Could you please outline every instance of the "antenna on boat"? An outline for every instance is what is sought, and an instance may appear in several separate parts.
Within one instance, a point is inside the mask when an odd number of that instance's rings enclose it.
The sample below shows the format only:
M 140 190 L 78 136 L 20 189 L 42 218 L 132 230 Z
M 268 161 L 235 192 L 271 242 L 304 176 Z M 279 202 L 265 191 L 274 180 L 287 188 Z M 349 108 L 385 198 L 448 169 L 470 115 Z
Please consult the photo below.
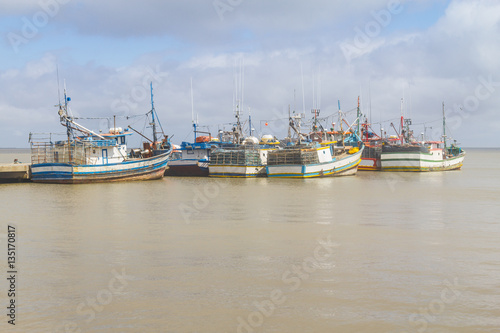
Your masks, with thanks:
M 288 131 L 288 137 L 291 141 L 291 129 L 290 125 L 291 117 L 290 108 L 290 104 L 288 107 L 289 122 Z M 294 91 L 294 97 L 295 95 L 295 89 Z
M 240 82 L 241 96 L 241 101 L 240 110 L 243 110 L 244 100 L 244 59 L 243 55 L 241 60 L 240 67 L 240 78 L 241 84 Z
M 361 116 L 360 107 L 360 96 L 358 96 L 357 113 L 357 136 L 360 137 L 360 120 Z
M 296 90 L 294 87 L 294 113 L 296 110 Z M 289 115 L 290 113 L 290 104 L 289 106 Z
M 342 115 L 340 103 L 340 100 L 338 100 L 338 116 L 340 128 L 340 131 L 343 131 L 342 119 Z
M 302 88 L 302 92 L 303 108 L 303 112 L 305 115 L 305 102 L 304 85 L 303 69 L 302 62 L 301 65 L 301 72 Z
M 401 111 L 401 121 L 400 136 L 401 144 L 404 144 L 404 136 L 403 132 L 404 128 L 404 116 L 403 112 L 404 98 L 401 98 L 401 107 L 400 105 Z
M 152 119 L 153 137 L 153 147 L 154 149 L 157 141 L 156 125 L 155 118 L 155 111 L 153 97 L 153 91 L 152 82 L 150 82 L 151 98 L 151 107 Z
M 340 100 L 338 100 L 338 110 L 339 118 L 340 130 L 342 137 L 342 145 L 344 145 L 344 139 L 343 124 L 342 110 L 341 112 Z
M 194 105 L 193 90 L 192 81 L 192 77 L 190 78 L 191 96 L 191 103 L 192 115 L 192 119 L 194 135 L 194 141 L 192 142 L 196 142 L 197 130 L 197 121 L 195 121 L 194 114 Z
M 60 87 L 59 76 L 58 65 L 56 64 L 57 79 L 58 93 L 58 97 L 59 105 L 61 105 L 60 94 Z
M 239 107 L 239 103 L 237 103 L 235 112 L 236 124 L 236 135 L 237 137 L 235 138 L 238 144 L 241 142 L 239 142 L 241 138 L 240 138 L 242 134 L 242 130 L 241 126 L 240 117 L 241 112 Z
M 249 107 L 249 136 L 252 136 L 252 129 L 251 116 L 251 112 Z
M 315 86 L 315 82 L 316 84 L 314 74 L 313 72 L 312 79 L 312 95 L 313 109 L 316 109 L 316 103 Z
M 321 72 L 320 65 L 318 65 L 318 88 L 317 99 L 318 99 L 317 103 L 317 107 L 320 111 L 321 107 L 321 74 L 320 76 Z
M 241 111 L 243 106 L 243 78 L 244 74 L 243 67 L 243 58 L 241 58 L 239 63 L 240 69 L 238 74 L 236 66 L 238 61 L 235 58 L 234 79 L 234 84 L 233 103 L 234 113 L 236 120 L 236 127 L 233 127 L 233 132 L 235 143 L 239 144 L 242 136 L 243 132 L 240 120 Z
M 409 103 L 408 114 L 408 118 L 412 118 L 412 100 L 411 87 L 410 83 L 408 83 L 409 87 L 408 86 L 409 94 Z
M 370 119 L 370 124 L 372 121 L 372 112 L 371 95 L 371 81 L 369 81 L 369 103 Z
M 71 99 L 67 97 L 66 92 L 66 85 L 64 80 L 64 108 L 60 107 L 62 106 L 60 104 L 59 114 L 61 118 L 65 120 L 65 124 L 67 131 L 67 136 L 69 160 L 70 164 L 72 161 L 71 146 L 70 141 L 71 143 L 71 136 L 72 132 L 68 115 L 68 113 L 67 102 Z
M 446 152 L 446 145 L 447 147 L 446 138 L 446 122 L 445 111 L 445 107 L 444 100 L 442 104 L 443 120 L 443 134 L 444 148 Z

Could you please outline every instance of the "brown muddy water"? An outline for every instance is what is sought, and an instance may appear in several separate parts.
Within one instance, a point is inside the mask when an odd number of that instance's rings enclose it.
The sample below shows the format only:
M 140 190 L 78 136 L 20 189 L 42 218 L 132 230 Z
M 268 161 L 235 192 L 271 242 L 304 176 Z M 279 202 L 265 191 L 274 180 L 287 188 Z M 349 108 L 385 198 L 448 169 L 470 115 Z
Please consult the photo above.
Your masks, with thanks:
M 0 184 L 0 267 L 3 276 L 0 290 L 1 332 L 382 332 L 500 332 L 500 150 L 469 149 L 463 170 L 438 173 L 390 173 L 358 172 L 358 176 L 301 180 L 255 179 L 167 178 L 158 181 L 79 185 Z M 8 323 L 9 289 L 7 258 L 8 224 L 16 228 L 15 326 Z M 0 153 L 0 162 L 29 161 L 29 152 L 3 149 Z

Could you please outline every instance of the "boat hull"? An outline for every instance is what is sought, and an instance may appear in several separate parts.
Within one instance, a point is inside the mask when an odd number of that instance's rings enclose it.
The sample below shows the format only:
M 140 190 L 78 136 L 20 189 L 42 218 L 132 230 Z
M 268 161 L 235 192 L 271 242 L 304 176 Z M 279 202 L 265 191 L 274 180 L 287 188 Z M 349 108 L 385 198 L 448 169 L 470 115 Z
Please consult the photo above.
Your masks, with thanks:
M 428 153 L 411 151 L 409 152 L 396 152 L 382 153 L 381 158 L 381 170 L 384 171 L 411 172 L 419 172 L 442 171 L 456 170 L 462 167 L 465 156 L 465 152 L 464 152 L 457 156 L 449 158 L 443 158 L 442 153 L 432 152 Z
M 147 180 L 159 179 L 163 177 L 170 154 L 167 153 L 149 158 L 134 160 L 130 160 L 120 163 L 100 165 L 74 165 L 66 163 L 44 163 L 32 165 L 32 181 L 39 183 L 50 183 L 71 184 L 120 181 Z
M 165 176 L 175 176 L 188 177 L 192 176 L 201 177 L 205 177 L 209 175 L 208 162 L 203 162 L 196 160 L 173 160 L 168 162 L 168 167 L 165 172 Z
M 302 165 L 268 165 L 266 168 L 267 176 L 275 178 L 307 178 L 333 176 L 344 176 L 356 174 L 358 167 L 360 163 L 362 150 L 342 158 L 323 163 Z
M 249 177 L 247 178 L 262 177 L 266 177 L 266 171 L 265 166 L 261 165 L 209 165 L 209 177 L 233 177 L 242 178 Z
M 368 158 L 362 157 L 359 166 L 358 165 L 358 170 L 363 171 L 380 171 L 381 169 L 381 160 L 378 158 Z

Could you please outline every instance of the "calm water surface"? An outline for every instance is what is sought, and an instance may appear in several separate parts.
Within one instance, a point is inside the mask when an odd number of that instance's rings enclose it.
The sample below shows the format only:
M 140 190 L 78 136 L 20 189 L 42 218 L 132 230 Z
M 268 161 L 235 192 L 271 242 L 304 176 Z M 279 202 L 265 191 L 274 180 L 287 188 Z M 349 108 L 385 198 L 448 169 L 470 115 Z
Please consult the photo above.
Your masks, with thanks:
M 80 185 L 0 184 L 1 225 L 0 242 L 5 250 L 7 224 L 14 223 L 17 228 L 18 250 L 18 308 L 15 328 L 7 324 L 7 284 L 4 280 L 0 298 L 2 313 L 1 332 L 407 332 L 500 332 L 500 150 L 475 150 L 469 149 L 463 170 L 440 173 L 386 173 L 360 172 L 354 177 L 300 180 L 254 179 L 168 178 L 159 181 Z M 27 151 L 0 150 L 0 162 L 10 162 L 15 158 L 29 162 Z M 0 256 L 1 270 L 6 273 L 6 253 Z

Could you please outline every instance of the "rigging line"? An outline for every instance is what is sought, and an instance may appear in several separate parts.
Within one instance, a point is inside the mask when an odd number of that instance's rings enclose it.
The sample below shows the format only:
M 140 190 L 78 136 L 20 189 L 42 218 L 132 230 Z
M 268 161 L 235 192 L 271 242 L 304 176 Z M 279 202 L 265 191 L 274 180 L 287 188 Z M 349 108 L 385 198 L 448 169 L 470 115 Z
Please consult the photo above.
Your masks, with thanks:
M 185 142 L 189 136 L 194 132 L 192 131 L 190 131 L 185 137 L 182 141 L 183 142 Z
M 147 116 L 147 114 L 136 114 L 138 115 L 134 115 L 120 116 L 116 116 L 119 117 L 123 117 L 127 119 L 131 118 L 140 117 Z
M 138 119 L 130 122 L 131 124 L 135 124 L 141 121 L 143 119 Z
M 127 119 L 137 117 L 141 117 L 146 116 L 143 114 L 139 114 L 141 115 L 127 115 L 129 116 L 121 115 L 115 115 L 112 117 L 72 117 L 72 119 L 85 120 L 94 120 L 109 119 L 113 119 L 113 117 L 120 118 L 125 118 Z
M 287 117 L 285 118 L 278 118 L 266 119 L 262 119 L 258 121 L 260 122 L 271 122 L 283 120 L 288 120 L 289 118 Z
M 432 124 L 433 123 L 442 121 L 442 119 L 435 119 L 437 120 L 423 122 L 419 123 L 411 124 L 415 126 L 418 125 Z
M 165 136 L 165 133 L 162 126 L 159 118 L 157 113 L 155 109 L 154 108 L 154 112 L 156 116 L 156 119 L 158 123 L 160 128 L 163 135 Z
M 97 120 L 108 119 L 112 119 L 112 117 L 73 117 L 73 119 L 84 120 Z
M 215 124 L 203 125 L 206 126 L 213 126 L 228 125 L 233 125 L 236 123 L 234 122 L 231 122 L 227 123 L 223 123 Z
M 376 124 L 383 123 L 396 120 L 400 120 L 400 117 L 393 117 L 395 118 L 390 118 L 385 120 L 374 123 L 372 124 Z

